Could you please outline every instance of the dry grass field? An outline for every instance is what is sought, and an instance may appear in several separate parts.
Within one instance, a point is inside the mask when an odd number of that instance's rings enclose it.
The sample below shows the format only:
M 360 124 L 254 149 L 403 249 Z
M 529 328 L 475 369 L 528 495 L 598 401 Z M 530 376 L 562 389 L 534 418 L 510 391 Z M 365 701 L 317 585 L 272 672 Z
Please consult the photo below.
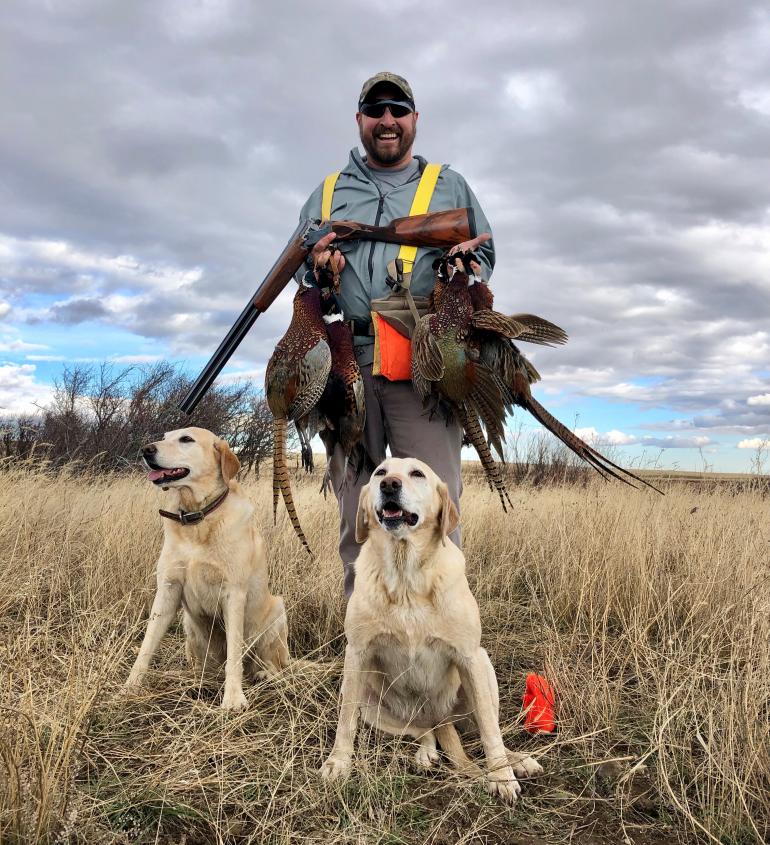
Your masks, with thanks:
M 293 667 L 277 679 L 246 688 L 250 708 L 227 717 L 218 710 L 218 690 L 200 689 L 185 662 L 181 625 L 171 627 L 143 694 L 126 701 L 117 695 L 141 640 L 162 533 L 157 510 L 163 496 L 140 476 L 54 475 L 7 467 L 0 477 L 0 835 L 4 843 L 390 843 L 638 843 L 716 842 L 736 844 L 765 842 L 770 832 L 770 502 L 763 489 L 670 485 L 665 498 L 613 484 L 512 489 L 516 509 L 505 517 L 494 495 L 470 480 L 463 498 L 463 525 L 469 580 L 480 605 L 485 642 L 500 679 L 503 730 L 508 744 L 538 754 L 546 774 L 526 784 L 519 804 L 510 810 L 488 797 L 481 783 L 463 780 L 443 766 L 427 776 L 413 771 L 411 742 L 380 737 L 362 730 L 353 777 L 342 787 L 325 787 L 315 773 L 333 742 L 341 664 L 343 612 L 335 504 L 317 495 L 319 478 L 295 483 L 299 512 L 318 557 L 311 563 L 293 535 L 284 513 L 272 527 L 268 481 L 250 481 L 245 488 L 263 507 L 259 520 L 268 542 L 273 590 L 287 599 L 292 653 L 319 661 L 317 667 Z M 553 737 L 531 737 L 520 726 L 525 674 L 544 672 L 558 689 L 560 730 Z M 470 753 L 479 756 L 479 744 L 470 736 Z

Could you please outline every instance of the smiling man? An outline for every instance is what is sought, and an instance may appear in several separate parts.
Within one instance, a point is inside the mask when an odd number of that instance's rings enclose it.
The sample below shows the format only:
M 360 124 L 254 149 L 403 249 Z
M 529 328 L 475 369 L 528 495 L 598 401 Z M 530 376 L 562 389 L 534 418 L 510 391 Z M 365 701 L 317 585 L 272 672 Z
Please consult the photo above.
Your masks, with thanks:
M 478 232 L 490 233 L 489 224 L 474 195 L 462 176 L 444 164 L 430 164 L 412 151 L 419 116 L 411 86 L 403 77 L 384 71 L 368 79 L 362 87 L 355 116 L 365 156 L 353 148 L 346 168 L 325 178 L 303 206 L 301 218 L 349 219 L 373 225 L 385 225 L 393 219 L 420 212 L 472 207 Z M 433 262 L 442 250 L 422 248 L 410 255 L 396 245 L 360 240 L 343 245 L 340 304 L 353 333 L 355 354 L 364 379 L 366 410 L 364 444 L 374 467 L 385 459 L 387 446 L 394 457 L 414 457 L 427 463 L 448 485 L 450 496 L 459 508 L 462 430 L 455 420 L 448 423 L 439 415 L 428 416 L 409 380 L 393 380 L 373 369 L 375 341 L 370 302 L 388 295 L 388 264 L 400 256 L 406 271 L 411 270 L 411 294 L 428 297 L 434 285 Z M 354 582 L 353 564 L 360 550 L 355 538 L 355 520 L 360 490 L 369 481 L 369 470 L 356 477 L 338 444 L 330 462 L 331 479 L 340 507 L 340 553 L 345 569 L 345 593 L 350 596 Z M 494 263 L 494 246 L 488 234 L 461 246 L 475 249 L 482 265 L 482 279 L 488 282 Z M 318 242 L 308 261 L 323 265 L 329 260 L 332 234 Z M 460 543 L 459 530 L 450 535 L 456 544 Z

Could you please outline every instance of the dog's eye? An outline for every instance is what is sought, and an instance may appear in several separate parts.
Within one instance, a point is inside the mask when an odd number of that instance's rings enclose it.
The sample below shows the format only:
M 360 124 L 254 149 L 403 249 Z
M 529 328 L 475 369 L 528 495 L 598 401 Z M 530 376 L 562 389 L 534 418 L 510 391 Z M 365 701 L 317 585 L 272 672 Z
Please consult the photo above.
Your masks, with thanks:
M 179 439 L 180 442 L 188 443 L 195 442 L 193 438 L 189 436 L 185 435 L 186 436 L 181 436 Z
M 410 471 L 409 475 L 411 476 L 409 477 L 425 478 L 425 476 L 423 472 L 417 469 L 415 469 Z
M 386 470 L 383 468 L 379 468 L 381 469 L 376 470 L 374 474 L 376 476 L 383 476 L 386 474 Z

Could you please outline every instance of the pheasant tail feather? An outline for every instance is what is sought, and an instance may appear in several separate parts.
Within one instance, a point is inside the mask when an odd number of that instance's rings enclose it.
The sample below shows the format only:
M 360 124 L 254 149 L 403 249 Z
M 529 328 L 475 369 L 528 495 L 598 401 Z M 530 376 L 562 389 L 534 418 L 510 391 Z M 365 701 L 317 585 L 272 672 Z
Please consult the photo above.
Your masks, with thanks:
M 293 499 L 286 461 L 285 446 L 287 422 L 286 418 L 274 418 L 273 472 L 273 497 L 274 521 L 276 516 L 278 495 L 280 490 L 293 528 L 297 536 L 312 557 L 313 553 L 302 529 L 296 510 Z
M 635 486 L 627 478 L 631 478 L 663 495 L 658 488 L 631 472 L 622 468 L 585 442 L 571 431 L 552 415 L 533 397 L 529 395 L 525 406 L 538 421 L 576 454 L 590 465 L 606 479 L 608 475 L 631 486 Z

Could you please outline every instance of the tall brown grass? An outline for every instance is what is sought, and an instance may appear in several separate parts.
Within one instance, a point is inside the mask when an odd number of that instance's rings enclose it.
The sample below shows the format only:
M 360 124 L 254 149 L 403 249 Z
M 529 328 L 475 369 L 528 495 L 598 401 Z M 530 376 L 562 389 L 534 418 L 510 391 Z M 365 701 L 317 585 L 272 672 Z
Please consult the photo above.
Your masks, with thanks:
M 173 627 L 161 646 L 146 692 L 130 701 L 117 696 L 142 636 L 161 533 L 157 509 L 162 496 L 142 479 L 7 468 L 0 476 L 0 837 L 3 842 L 347 843 L 360 842 L 764 842 L 770 814 L 770 502 L 761 493 L 669 488 L 665 498 L 609 484 L 513 489 L 514 509 L 507 517 L 484 486 L 469 480 L 461 505 L 469 579 L 480 606 L 485 640 L 500 680 L 503 729 L 509 745 L 538 753 L 547 773 L 526 786 L 522 801 L 511 811 L 487 798 L 482 785 L 459 778 L 444 767 L 426 776 L 412 771 L 410 743 L 362 732 L 352 779 L 340 789 L 322 786 L 315 772 L 333 742 L 343 644 L 341 570 L 336 554 L 336 505 L 317 494 L 318 479 L 295 483 L 299 511 L 318 558 L 310 562 L 283 514 L 272 527 L 268 482 L 249 482 L 247 492 L 263 506 L 259 518 L 269 548 L 272 589 L 287 599 L 292 653 L 319 661 L 248 689 L 249 711 L 229 718 L 218 711 L 218 691 L 199 689 L 184 659 L 181 626 Z M 531 737 L 522 730 L 521 699 L 525 674 L 544 672 L 559 690 L 559 732 L 552 738 Z

